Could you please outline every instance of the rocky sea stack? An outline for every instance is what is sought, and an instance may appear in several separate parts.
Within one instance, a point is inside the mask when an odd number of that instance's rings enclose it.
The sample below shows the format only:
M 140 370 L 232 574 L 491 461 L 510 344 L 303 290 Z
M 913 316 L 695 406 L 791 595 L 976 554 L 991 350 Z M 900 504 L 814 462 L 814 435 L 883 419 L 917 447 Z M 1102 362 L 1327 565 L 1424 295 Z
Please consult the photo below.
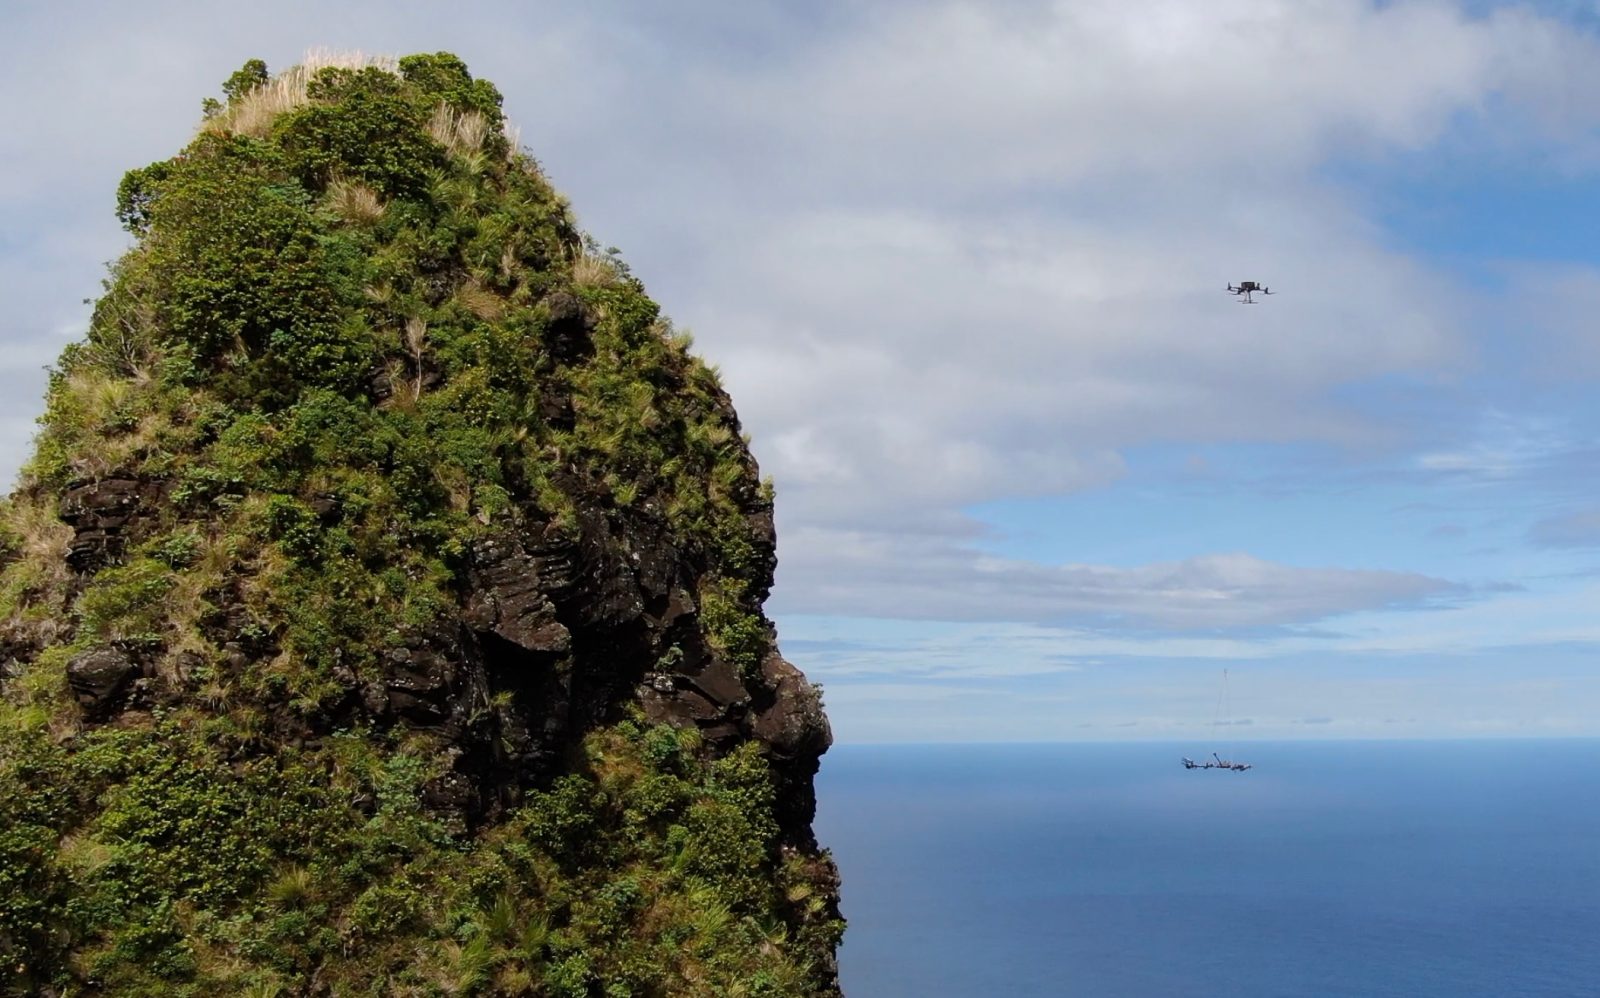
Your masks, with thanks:
M 317 59 L 273 77 L 255 60 L 231 77 L 181 154 L 127 174 L 116 207 L 136 244 L 113 268 L 87 334 L 54 367 L 35 454 L 3 509 L 0 558 L 0 980 L 9 994 L 732 996 L 836 995 L 837 872 L 811 834 L 813 773 L 831 738 L 816 690 L 779 653 L 763 607 L 775 566 L 772 502 L 714 370 L 696 359 L 621 261 L 581 234 L 565 202 L 504 131 L 500 93 L 448 53 L 391 60 Z

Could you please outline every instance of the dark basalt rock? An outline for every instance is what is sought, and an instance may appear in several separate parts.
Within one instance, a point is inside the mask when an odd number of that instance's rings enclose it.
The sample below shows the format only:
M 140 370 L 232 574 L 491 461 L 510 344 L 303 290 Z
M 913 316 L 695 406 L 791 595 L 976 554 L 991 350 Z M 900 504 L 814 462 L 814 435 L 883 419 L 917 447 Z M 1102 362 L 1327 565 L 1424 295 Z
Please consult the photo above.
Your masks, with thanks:
M 549 295 L 544 301 L 547 317 L 545 336 L 547 348 L 556 360 L 569 364 L 577 362 L 593 353 L 592 333 L 595 327 L 595 317 L 586 310 L 582 301 L 574 293 L 562 290 Z
M 832 745 L 831 727 L 822 709 L 820 694 L 797 668 L 774 651 L 763 661 L 762 674 L 772 692 L 770 704 L 757 713 L 751 725 L 752 734 L 770 746 L 777 758 L 790 759 L 820 756 Z
M 309 508 L 325 523 L 335 519 L 339 505 L 337 496 L 330 493 L 319 493 L 310 498 L 308 504 Z
M 78 703 L 91 720 L 102 720 L 115 712 L 131 686 L 141 673 L 140 667 L 128 654 L 114 647 L 101 647 L 75 655 L 67 664 L 67 681 Z
M 463 613 L 463 623 L 480 634 L 491 633 L 528 652 L 562 656 L 571 650 L 571 633 L 558 618 L 556 608 L 547 594 L 547 589 L 571 589 L 572 580 L 566 563 L 558 558 L 539 558 L 529 554 L 516 537 L 482 542 L 473 552 L 472 588 Z
M 87 574 L 120 559 L 131 536 L 137 536 L 141 521 L 149 518 L 165 496 L 161 485 L 130 477 L 111 477 L 77 485 L 67 490 L 59 502 L 58 512 L 61 520 L 74 529 L 66 560 L 75 572 Z
M 770 698 L 757 712 L 750 727 L 752 735 L 770 746 L 778 782 L 777 817 L 788 838 L 808 850 L 814 850 L 816 845 L 811 827 L 816 808 L 814 778 L 820 766 L 820 757 L 832 744 L 831 728 L 822 707 L 820 693 L 797 668 L 782 658 L 774 649 L 763 663 L 762 673 L 770 691 Z
M 456 658 L 423 644 L 417 647 L 397 648 L 389 653 L 385 671 L 383 712 L 420 727 L 439 727 L 451 718 L 457 676 Z
M 31 663 L 42 649 L 41 642 L 33 635 L 20 632 L 16 629 L 0 629 L 0 691 L 4 690 L 5 683 L 22 673 L 27 663 Z
M 468 827 L 468 818 L 477 816 L 481 807 L 480 788 L 466 753 L 458 749 L 447 749 L 446 754 L 450 766 L 445 772 L 425 783 L 420 794 L 423 804 L 434 811 L 451 817 L 458 833 Z

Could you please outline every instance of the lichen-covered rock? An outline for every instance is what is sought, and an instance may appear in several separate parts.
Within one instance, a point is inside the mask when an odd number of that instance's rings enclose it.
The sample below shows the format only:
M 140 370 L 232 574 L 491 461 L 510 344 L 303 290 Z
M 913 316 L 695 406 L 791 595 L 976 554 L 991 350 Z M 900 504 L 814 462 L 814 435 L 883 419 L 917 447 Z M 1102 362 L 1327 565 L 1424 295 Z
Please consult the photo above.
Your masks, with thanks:
M 831 738 L 816 690 L 779 653 L 763 609 L 776 562 L 771 503 L 728 396 L 620 261 L 584 238 L 534 163 L 504 137 L 499 94 L 449 54 L 296 67 L 275 78 L 254 61 L 229 80 L 182 154 L 127 174 L 117 208 L 137 243 L 113 268 L 85 341 L 68 348 L 54 371 L 35 456 L 0 516 L 0 792 L 15 805 L 0 812 L 0 993 L 548 994 L 836 994 L 837 871 L 812 837 L 813 776 Z

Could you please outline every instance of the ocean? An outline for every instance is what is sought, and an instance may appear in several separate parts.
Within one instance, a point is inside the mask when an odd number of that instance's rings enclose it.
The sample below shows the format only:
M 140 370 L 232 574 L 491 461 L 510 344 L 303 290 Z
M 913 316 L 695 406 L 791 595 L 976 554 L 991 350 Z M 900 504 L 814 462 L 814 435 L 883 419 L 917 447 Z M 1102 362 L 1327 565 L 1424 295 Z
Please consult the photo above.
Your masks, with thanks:
M 1233 754 L 1256 765 L 1250 772 L 1183 770 L 1180 755 L 1206 756 L 1206 746 L 1139 743 L 1018 745 L 837 746 L 826 755 L 818 779 L 817 837 L 834 852 L 844 877 L 843 910 L 850 923 L 840 955 L 843 987 L 848 998 L 988 998 L 992 996 L 1274 996 L 1438 996 L 1600 996 L 1600 740 L 1452 742 L 1309 742 L 1240 744 Z

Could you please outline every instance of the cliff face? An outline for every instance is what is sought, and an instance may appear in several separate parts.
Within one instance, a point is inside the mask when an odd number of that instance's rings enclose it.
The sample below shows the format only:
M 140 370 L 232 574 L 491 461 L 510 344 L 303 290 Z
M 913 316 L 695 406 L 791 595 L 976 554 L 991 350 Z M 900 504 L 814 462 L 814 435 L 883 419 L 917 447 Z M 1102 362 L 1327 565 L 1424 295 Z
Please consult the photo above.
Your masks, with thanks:
M 836 994 L 837 872 L 811 836 L 812 778 L 831 738 L 817 693 L 779 653 L 763 609 L 775 563 L 771 504 L 728 397 L 616 256 L 587 243 L 535 164 L 505 139 L 497 90 L 442 54 L 304 67 L 271 78 L 257 61 L 234 75 L 181 155 L 127 174 L 117 208 L 137 244 L 113 269 L 86 340 L 68 349 L 54 371 L 35 456 L 4 509 L 0 615 L 0 972 L 10 993 Z

